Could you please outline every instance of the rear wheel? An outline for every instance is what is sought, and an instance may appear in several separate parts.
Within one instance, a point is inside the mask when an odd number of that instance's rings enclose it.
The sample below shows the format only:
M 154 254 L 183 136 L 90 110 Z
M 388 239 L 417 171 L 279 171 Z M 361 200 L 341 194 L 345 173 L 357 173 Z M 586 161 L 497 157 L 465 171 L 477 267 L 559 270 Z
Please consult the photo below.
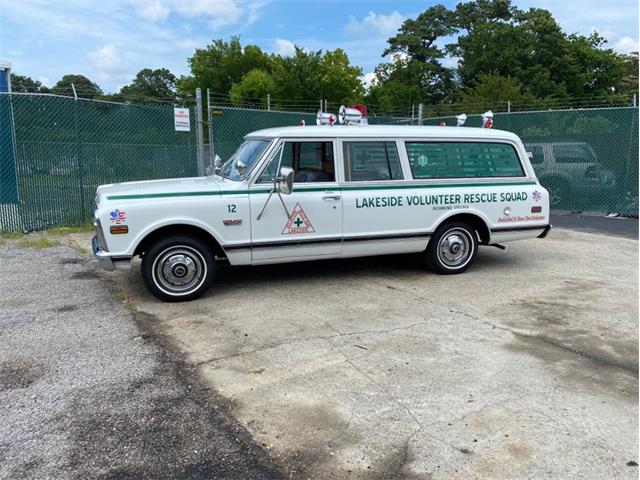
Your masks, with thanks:
M 162 300 L 171 302 L 192 300 L 201 296 L 211 285 L 215 277 L 216 271 L 215 257 L 211 248 L 199 238 L 185 235 L 167 237 L 153 244 L 142 258 L 141 273 L 146 286 L 153 295 Z
M 478 237 L 475 229 L 471 226 L 463 222 L 452 222 L 441 225 L 432 236 L 425 252 L 427 265 L 432 271 L 443 274 L 451 274 L 462 273 L 468 269 L 476 256 L 478 248 Z

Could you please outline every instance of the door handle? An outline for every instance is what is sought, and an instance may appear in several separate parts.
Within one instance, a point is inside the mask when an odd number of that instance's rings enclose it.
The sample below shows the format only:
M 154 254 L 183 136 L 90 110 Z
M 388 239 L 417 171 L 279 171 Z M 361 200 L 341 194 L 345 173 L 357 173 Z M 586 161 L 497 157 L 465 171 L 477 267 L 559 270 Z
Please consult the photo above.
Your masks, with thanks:
M 321 196 L 325 200 L 338 200 L 342 197 L 341 196 L 339 193 L 327 192 Z

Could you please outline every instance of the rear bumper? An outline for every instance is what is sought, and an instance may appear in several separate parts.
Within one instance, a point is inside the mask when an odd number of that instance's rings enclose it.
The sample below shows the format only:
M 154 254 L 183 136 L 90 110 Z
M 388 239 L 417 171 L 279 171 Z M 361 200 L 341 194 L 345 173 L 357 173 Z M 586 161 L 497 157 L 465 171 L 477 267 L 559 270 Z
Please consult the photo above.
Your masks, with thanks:
M 98 264 L 103 270 L 112 271 L 115 269 L 122 269 L 126 270 L 130 268 L 131 264 L 131 257 L 113 257 L 107 252 L 101 251 L 97 237 L 95 235 L 92 239 L 92 248 L 94 256 L 98 262 Z

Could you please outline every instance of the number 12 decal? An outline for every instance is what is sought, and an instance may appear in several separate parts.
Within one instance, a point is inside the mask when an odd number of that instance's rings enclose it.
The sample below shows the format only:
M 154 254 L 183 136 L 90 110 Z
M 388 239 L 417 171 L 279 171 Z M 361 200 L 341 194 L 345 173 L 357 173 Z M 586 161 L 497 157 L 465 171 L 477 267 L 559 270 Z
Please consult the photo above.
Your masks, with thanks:
M 236 205 L 234 204 L 228 204 L 227 206 L 229 214 L 230 213 L 236 213 Z

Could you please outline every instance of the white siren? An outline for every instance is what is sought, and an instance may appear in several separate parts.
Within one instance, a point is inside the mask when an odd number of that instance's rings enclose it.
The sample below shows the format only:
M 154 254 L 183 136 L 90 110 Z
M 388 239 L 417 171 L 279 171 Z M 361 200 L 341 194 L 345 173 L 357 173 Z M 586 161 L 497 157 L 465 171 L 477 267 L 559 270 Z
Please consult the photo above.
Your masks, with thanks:
M 333 126 L 336 122 L 337 119 L 335 114 L 323 112 L 322 111 L 318 111 L 317 115 L 316 120 L 317 125 L 328 125 Z
M 361 111 L 355 108 L 351 108 L 341 105 L 339 109 L 338 117 L 340 124 L 361 124 L 363 116 Z
M 457 124 L 458 127 L 463 126 L 467 119 L 467 117 L 466 113 L 462 113 L 462 114 L 456 116 Z

